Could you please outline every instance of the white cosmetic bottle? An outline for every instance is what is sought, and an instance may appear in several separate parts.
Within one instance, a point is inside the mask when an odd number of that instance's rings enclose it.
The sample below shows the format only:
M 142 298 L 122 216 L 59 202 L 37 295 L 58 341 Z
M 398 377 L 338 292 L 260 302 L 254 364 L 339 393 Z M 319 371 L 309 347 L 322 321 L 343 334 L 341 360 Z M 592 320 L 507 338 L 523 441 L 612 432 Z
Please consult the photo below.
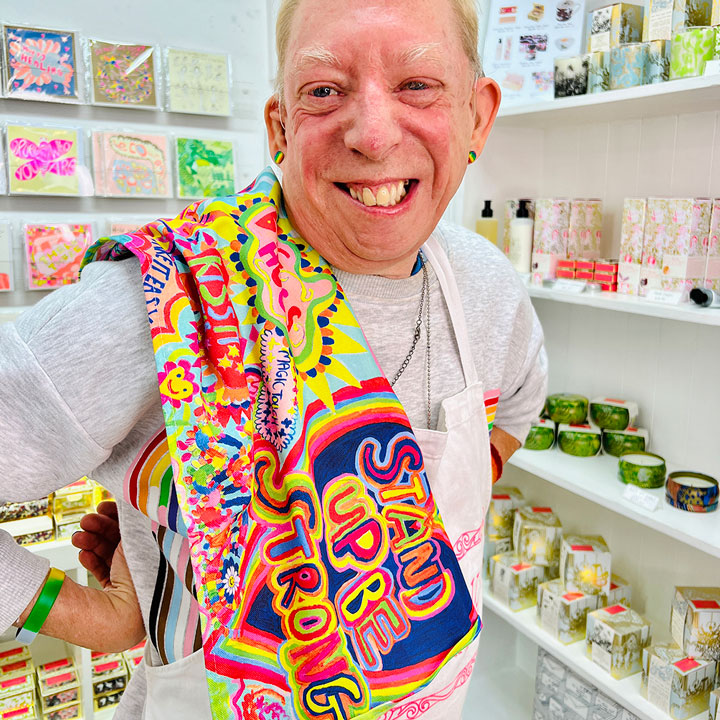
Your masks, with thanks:
M 509 229 L 510 233 L 509 251 L 508 256 L 511 263 L 517 272 L 524 274 L 531 273 L 533 226 L 533 221 L 530 217 L 526 206 L 529 201 L 520 199 L 515 219 L 511 220 Z

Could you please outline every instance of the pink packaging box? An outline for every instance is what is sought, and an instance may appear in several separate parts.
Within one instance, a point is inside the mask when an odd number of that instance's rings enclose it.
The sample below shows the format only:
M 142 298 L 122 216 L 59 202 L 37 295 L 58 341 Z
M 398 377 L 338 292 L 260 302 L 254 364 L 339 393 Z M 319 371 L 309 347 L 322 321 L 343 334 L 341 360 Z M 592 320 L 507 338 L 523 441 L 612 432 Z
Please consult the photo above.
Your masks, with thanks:
M 705 287 L 720 293 L 720 198 L 716 198 L 713 202 L 708 241 L 708 248 L 704 282 Z
M 677 198 L 670 201 L 670 216 L 671 222 L 663 250 L 662 261 L 662 290 L 688 293 L 694 286 L 702 285 L 705 275 L 712 202 L 707 198 Z
M 602 207 L 602 201 L 594 199 L 576 199 L 571 202 L 567 248 L 567 254 L 568 258 L 581 257 L 591 259 L 600 259 L 600 249 L 602 237 L 602 224 L 603 220 Z
M 643 252 L 644 234 L 648 201 L 644 198 L 625 198 L 623 208 L 620 252 L 618 272 L 618 292 L 622 294 L 633 295 L 639 294 Z
M 566 258 L 569 223 L 570 201 L 560 198 L 543 198 L 535 201 L 535 212 L 532 263 L 532 283 L 540 285 L 544 279 L 552 279 L 556 277 L 556 270 L 558 261 Z

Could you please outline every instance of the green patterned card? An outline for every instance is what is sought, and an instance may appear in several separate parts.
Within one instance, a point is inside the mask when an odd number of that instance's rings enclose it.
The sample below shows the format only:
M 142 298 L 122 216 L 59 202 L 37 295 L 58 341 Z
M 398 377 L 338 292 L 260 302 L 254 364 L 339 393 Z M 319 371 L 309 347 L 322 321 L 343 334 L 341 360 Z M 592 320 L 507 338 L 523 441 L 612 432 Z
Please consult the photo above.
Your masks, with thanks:
M 219 197 L 236 193 L 233 143 L 230 141 L 177 137 L 176 142 L 177 175 L 178 181 L 178 197 L 185 198 Z

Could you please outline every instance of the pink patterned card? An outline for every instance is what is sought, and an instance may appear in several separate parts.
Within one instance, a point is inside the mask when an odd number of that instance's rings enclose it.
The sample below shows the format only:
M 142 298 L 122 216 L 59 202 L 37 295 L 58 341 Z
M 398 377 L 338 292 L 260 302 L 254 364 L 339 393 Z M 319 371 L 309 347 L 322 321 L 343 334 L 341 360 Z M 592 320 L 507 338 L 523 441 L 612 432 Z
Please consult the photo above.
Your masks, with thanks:
M 86 250 L 92 242 L 93 236 L 91 224 L 59 224 L 55 225 L 29 224 L 24 226 L 23 230 L 28 266 L 28 286 L 30 290 L 45 290 L 76 282 L 79 278 L 80 264 Z
M 94 169 L 96 195 L 114 197 L 171 197 L 168 156 L 168 136 L 106 131 L 94 131 L 93 135 Z
M 0 223 L 0 292 L 13 290 L 13 285 L 12 278 L 13 274 L 12 253 L 12 238 L 10 225 L 6 223 Z

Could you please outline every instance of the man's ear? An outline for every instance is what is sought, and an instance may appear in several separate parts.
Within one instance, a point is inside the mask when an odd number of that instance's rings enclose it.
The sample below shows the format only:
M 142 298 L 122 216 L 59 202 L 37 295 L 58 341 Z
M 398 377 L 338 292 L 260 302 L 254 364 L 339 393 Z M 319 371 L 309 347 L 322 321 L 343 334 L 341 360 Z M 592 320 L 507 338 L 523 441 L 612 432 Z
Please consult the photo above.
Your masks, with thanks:
M 501 97 L 501 91 L 497 83 L 490 78 L 482 77 L 476 80 L 474 92 L 474 126 L 471 147 L 479 156 L 484 146 L 493 124 L 499 108 Z
M 279 101 L 278 94 L 273 94 L 266 103 L 264 112 L 264 116 L 268 137 L 269 147 L 271 158 L 279 151 L 286 152 L 287 147 L 285 135 L 284 123 L 282 117 L 282 109 Z

